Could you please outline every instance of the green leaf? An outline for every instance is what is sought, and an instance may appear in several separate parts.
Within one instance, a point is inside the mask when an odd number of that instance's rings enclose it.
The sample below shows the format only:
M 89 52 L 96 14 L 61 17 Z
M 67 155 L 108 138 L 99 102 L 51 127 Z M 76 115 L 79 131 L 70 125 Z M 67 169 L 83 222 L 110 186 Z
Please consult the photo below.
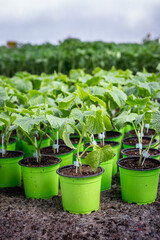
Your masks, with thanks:
M 74 120 L 78 120 L 79 122 L 83 122 L 84 115 L 83 114 L 81 110 L 76 108 L 72 109 L 72 110 L 70 114 L 70 117 L 74 119 Z
M 32 118 L 30 117 L 21 117 L 17 119 L 16 119 L 14 123 L 15 124 L 18 126 L 24 131 L 28 133 L 31 131 L 34 125 L 32 121 Z
M 160 111 L 156 111 L 158 112 L 153 112 L 151 116 L 151 126 L 154 130 L 155 129 L 156 132 L 158 132 L 156 133 L 160 135 Z
M 67 110 L 75 99 L 76 97 L 76 95 L 74 94 L 69 95 L 68 97 L 64 98 L 60 101 L 59 101 L 58 105 L 59 103 L 59 108 L 62 109 Z
M 106 131 L 109 131 L 113 129 L 113 127 L 109 118 L 110 117 L 108 117 L 104 115 L 103 118 L 103 120 Z
M 85 163 L 89 165 L 91 167 L 94 172 L 96 172 L 97 169 L 100 164 L 100 163 L 105 162 L 113 158 L 114 154 L 112 147 L 109 145 L 107 145 L 102 148 L 94 150 L 87 155 L 85 159 Z
M 98 110 L 97 112 L 96 110 L 95 116 L 88 116 L 86 120 L 86 124 L 87 130 L 90 134 L 97 134 L 103 132 L 105 129 L 103 121 L 102 110 Z
M 127 95 L 122 91 L 119 89 L 115 87 L 114 87 L 109 91 L 107 93 L 111 98 L 113 102 L 115 102 L 121 109 L 125 104 L 127 99 Z
M 87 100 L 89 95 L 86 91 L 84 91 L 81 87 L 77 85 L 77 91 L 79 98 L 83 101 Z
M 131 106 L 133 106 L 137 105 L 142 106 L 142 107 L 146 105 L 150 100 L 148 97 L 142 98 L 137 98 L 133 95 L 132 95 L 130 96 L 129 96 L 126 102 L 128 104 Z
M 103 79 L 99 76 L 95 76 L 97 77 L 93 77 L 87 80 L 86 83 L 88 86 L 94 86 L 98 85 L 98 83 Z
M 119 130 L 124 127 L 127 123 L 132 123 L 135 119 L 137 116 L 137 114 L 135 113 L 129 113 L 126 111 L 123 112 L 117 117 L 113 119 L 114 126 Z
M 96 102 L 97 102 L 101 105 L 106 109 L 106 103 L 99 98 L 94 96 L 90 94 L 89 93 L 89 97 L 91 101 Z
M 63 132 L 62 137 L 64 141 L 67 146 L 73 149 L 75 149 L 75 148 L 70 140 L 67 130 L 66 128 Z
M 3 112 L 1 113 L 0 114 L 0 121 L 1 121 L 9 127 L 10 123 L 10 117 L 7 113 Z

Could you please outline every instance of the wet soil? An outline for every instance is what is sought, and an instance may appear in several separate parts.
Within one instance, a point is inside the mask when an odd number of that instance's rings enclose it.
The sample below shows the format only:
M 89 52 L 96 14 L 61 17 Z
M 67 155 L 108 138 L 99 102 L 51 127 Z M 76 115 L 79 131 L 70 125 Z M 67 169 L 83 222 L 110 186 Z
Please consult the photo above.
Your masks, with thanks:
M 149 129 L 147 132 L 147 128 L 146 130 L 145 128 L 143 132 L 144 136 L 153 136 L 155 134 L 155 130 L 153 129 Z M 136 136 L 135 130 L 131 130 L 130 133 L 132 135 Z
M 38 161 L 38 164 L 36 158 L 32 157 L 23 159 L 21 162 L 22 165 L 30 167 L 38 167 L 49 166 L 60 162 L 60 159 L 52 156 L 41 156 L 41 162 L 39 163 Z
M 83 215 L 74 215 L 63 211 L 60 190 L 59 195 L 50 199 L 46 200 L 26 199 L 24 193 L 23 187 L 0 189 L 0 240 L 7 240 L 67 240 L 127 240 L 131 239 L 136 240 L 156 240 L 160 239 L 160 192 L 159 190 L 157 198 L 154 203 L 147 205 L 128 204 L 122 201 L 121 196 L 119 174 L 113 177 L 112 186 L 110 190 L 101 193 L 100 209 L 96 212 L 92 212 L 91 214 Z
M 133 137 L 125 139 L 124 138 L 123 143 L 134 146 L 135 145 L 138 143 L 139 143 L 138 138 L 136 137 L 131 138 Z M 151 139 L 148 139 L 144 137 L 142 140 L 142 144 L 146 146 L 147 145 L 148 145 Z M 155 144 L 156 142 L 155 138 L 152 144 Z
M 13 151 L 7 151 L 5 155 L 3 156 L 5 157 L 2 157 L 2 153 L 0 153 L 0 158 L 13 158 L 21 156 L 25 155 L 24 154 L 23 152 Z
M 150 160 L 151 159 L 146 159 L 143 165 L 144 166 L 138 166 L 139 157 L 138 159 L 129 159 L 129 158 L 126 160 L 122 160 L 124 161 L 120 163 L 120 165 L 126 167 L 126 168 L 135 169 L 153 169 L 159 167 L 160 167 L 160 162 L 159 162 L 154 159 Z
M 65 153 L 70 152 L 72 149 L 67 146 L 64 146 L 60 145 L 59 147 L 58 154 L 56 149 L 54 154 L 54 152 L 52 146 L 43 148 L 39 151 L 41 151 L 41 154 L 45 154 L 48 155 L 46 154 L 51 155 L 55 155 L 53 154 L 57 155 Z
M 124 154 L 132 156 L 140 156 L 139 149 L 134 149 L 132 150 L 128 150 L 124 151 Z M 147 152 L 152 156 L 154 156 L 159 154 L 160 152 L 159 150 L 155 149 L 151 149 Z
M 85 176 L 92 176 L 98 174 L 102 172 L 102 169 L 99 167 L 96 172 L 93 172 L 93 171 L 90 166 L 83 165 L 82 168 L 82 174 L 79 173 L 79 170 L 76 174 L 76 167 L 73 166 L 69 168 L 60 170 L 59 172 L 62 174 L 69 176 L 80 176 L 78 177 Z

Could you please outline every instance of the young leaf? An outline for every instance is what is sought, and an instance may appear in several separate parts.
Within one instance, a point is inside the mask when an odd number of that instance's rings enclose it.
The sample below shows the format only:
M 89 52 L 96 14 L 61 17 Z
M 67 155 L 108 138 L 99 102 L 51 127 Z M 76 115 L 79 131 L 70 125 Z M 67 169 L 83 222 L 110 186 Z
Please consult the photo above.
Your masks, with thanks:
M 129 113 L 126 111 L 123 112 L 117 117 L 113 119 L 114 126 L 119 130 L 120 129 L 124 127 L 127 123 L 132 123 L 130 122 L 134 121 L 137 116 L 137 114 L 135 113 Z
M 87 155 L 85 159 L 85 163 L 89 165 L 92 169 L 95 172 L 100 164 L 100 163 L 110 160 L 112 157 L 113 159 L 114 153 L 112 147 L 109 145 L 107 145 L 102 148 L 94 150 Z

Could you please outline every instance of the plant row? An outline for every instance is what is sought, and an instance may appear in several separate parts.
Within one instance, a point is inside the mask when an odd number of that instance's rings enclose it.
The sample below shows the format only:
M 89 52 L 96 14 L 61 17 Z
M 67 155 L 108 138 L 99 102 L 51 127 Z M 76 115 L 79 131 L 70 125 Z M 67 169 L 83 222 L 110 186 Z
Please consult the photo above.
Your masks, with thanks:
M 0 47 L 0 75 L 12 76 L 18 71 L 26 71 L 32 74 L 40 74 L 43 72 L 49 74 L 53 73 L 55 71 L 64 73 L 68 74 L 70 69 L 84 68 L 87 72 L 91 73 L 95 67 L 99 67 L 108 70 L 114 66 L 118 69 L 122 69 L 124 70 L 128 68 L 134 72 L 140 71 L 144 68 L 151 72 L 156 72 L 156 67 L 160 61 L 160 46 L 158 40 L 145 42 L 142 44 L 123 44 L 107 43 L 99 41 L 93 42 L 82 42 L 77 39 L 68 39 L 58 45 L 52 45 L 48 43 L 38 46 L 37 45 L 33 46 L 28 44 L 23 46 L 20 48 L 15 48 L 11 49 L 6 47 Z
M 117 163 L 120 171 L 122 199 L 130 203 L 145 204 L 156 201 L 160 164 L 158 151 L 160 128 L 159 94 L 160 92 L 159 73 L 138 72 L 134 76 L 130 70 L 117 70 L 113 67 L 110 72 L 96 67 L 92 74 L 85 73 L 83 69 L 71 70 L 69 76 L 55 73 L 51 75 L 43 74 L 39 76 L 32 75 L 25 72 L 19 72 L 13 78 L 4 77 L 0 78 L 0 122 L 1 132 L 0 141 L 1 145 L 0 162 L 0 187 L 11 187 L 21 185 L 21 170 L 23 178 L 25 193 L 27 198 L 50 198 L 58 194 L 59 178 L 64 210 L 74 213 L 88 213 L 99 209 L 100 192 L 111 188 L 112 176 L 117 174 Z M 129 137 L 124 139 L 124 134 L 130 130 Z M 121 148 L 125 148 L 121 152 L 124 158 L 120 159 Z M 16 151 L 12 150 L 21 150 L 24 152 Z

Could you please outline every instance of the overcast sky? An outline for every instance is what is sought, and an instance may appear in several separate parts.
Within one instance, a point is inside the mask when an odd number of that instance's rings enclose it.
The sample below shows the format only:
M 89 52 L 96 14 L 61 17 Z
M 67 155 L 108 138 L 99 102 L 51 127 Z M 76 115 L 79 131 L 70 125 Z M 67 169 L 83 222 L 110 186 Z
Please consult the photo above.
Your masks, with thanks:
M 38 44 L 46 42 L 57 43 L 59 40 L 63 40 L 68 37 L 74 37 L 86 41 L 92 41 L 97 40 L 121 42 L 141 42 L 147 33 L 151 33 L 151 37 L 154 38 L 160 36 L 160 0 L 0 0 L 0 44 L 5 44 L 7 40 L 12 40 L 24 43 L 28 42 Z

